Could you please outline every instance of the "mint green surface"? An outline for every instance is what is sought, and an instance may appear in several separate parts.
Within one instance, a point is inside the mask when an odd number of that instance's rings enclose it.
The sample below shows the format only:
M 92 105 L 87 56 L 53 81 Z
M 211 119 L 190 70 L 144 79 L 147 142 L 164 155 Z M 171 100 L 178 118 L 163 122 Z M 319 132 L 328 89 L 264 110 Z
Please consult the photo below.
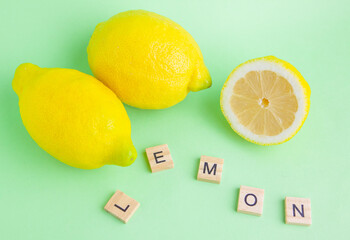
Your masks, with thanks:
M 0 15 L 0 187 L 0 239 L 8 240 L 17 239 L 85 239 L 255 239 L 349 239 L 350 181 L 349 169 L 350 103 L 348 96 L 350 91 L 350 1 L 313 0 L 217 1 L 107 0 L 100 1 L 72 0 L 49 1 L 45 0 L 17 1 L 1 0 Z M 126 106 L 132 125 L 132 138 L 140 156 L 129 168 L 107 166 L 94 170 L 82 170 L 69 167 L 50 156 L 34 142 L 21 122 L 17 97 L 10 86 L 16 67 L 23 62 L 30 62 L 43 67 L 73 68 L 91 74 L 87 60 L 86 46 L 96 25 L 117 13 L 130 9 L 145 9 L 164 15 L 180 24 L 195 38 L 201 49 L 207 66 L 213 79 L 213 85 L 210 89 L 191 94 L 182 102 L 166 110 L 142 110 Z M 219 104 L 220 91 L 228 75 L 239 64 L 247 60 L 268 55 L 274 55 L 291 63 L 300 71 L 311 87 L 311 108 L 308 118 L 299 133 L 290 141 L 279 146 L 264 147 L 249 143 L 234 133 L 222 115 Z M 311 198 L 313 224 L 309 227 L 288 225 L 284 223 L 284 196 L 304 197 Z M 126 226 L 102 209 L 116 189 L 122 190 L 142 204 Z M 265 189 L 264 213 L 260 218 L 236 212 L 239 185 L 246 185 Z M 196 181 L 200 155 L 216 156 L 225 159 L 222 181 L 219 185 Z M 174 169 L 152 174 L 144 152 L 145 148 L 165 143 L 169 145 L 175 164 Z

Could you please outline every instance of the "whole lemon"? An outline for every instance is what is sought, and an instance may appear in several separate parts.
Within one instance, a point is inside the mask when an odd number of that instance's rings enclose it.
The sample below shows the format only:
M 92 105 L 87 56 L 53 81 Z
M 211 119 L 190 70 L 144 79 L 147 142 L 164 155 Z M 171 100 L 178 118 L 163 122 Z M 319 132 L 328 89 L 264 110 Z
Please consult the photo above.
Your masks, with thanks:
M 98 168 L 106 164 L 113 164 L 121 166 L 129 166 L 135 159 L 137 154 L 131 140 L 131 128 L 129 119 L 123 105 L 113 92 L 93 77 L 75 70 L 55 68 L 41 68 L 28 62 L 17 67 L 12 84 L 14 90 L 19 97 L 19 104 L 22 121 L 32 138 L 47 152 L 64 163 L 77 168 L 90 169 Z
M 89 64 L 95 77 L 101 81 L 116 93 L 119 98 L 125 103 L 132 106 L 145 109 L 160 109 L 172 106 L 183 100 L 190 91 L 197 91 L 211 87 L 211 78 L 203 61 L 203 57 L 197 44 L 188 32 L 176 23 L 165 17 L 152 12 L 141 10 L 133 10 L 117 14 L 105 22 L 98 24 L 92 36 L 87 50 Z

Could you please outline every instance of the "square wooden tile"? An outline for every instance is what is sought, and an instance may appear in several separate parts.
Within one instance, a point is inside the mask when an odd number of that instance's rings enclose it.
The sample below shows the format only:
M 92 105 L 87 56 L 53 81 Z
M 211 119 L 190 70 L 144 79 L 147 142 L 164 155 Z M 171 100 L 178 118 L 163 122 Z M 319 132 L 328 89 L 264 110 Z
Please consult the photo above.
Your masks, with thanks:
M 311 216 L 311 203 L 310 199 L 304 198 L 286 197 L 285 200 L 285 220 L 287 224 L 304 225 L 308 226 L 311 225 L 312 221 Z
M 264 189 L 255 188 L 246 186 L 241 186 L 240 189 L 239 195 L 238 206 L 237 211 L 243 213 L 250 214 L 258 216 L 261 216 L 263 212 L 264 194 Z
M 110 199 L 104 208 L 105 210 L 119 219 L 125 223 L 127 223 L 132 216 L 140 205 L 140 203 L 128 196 L 124 193 L 118 190 L 115 193 Z
M 220 183 L 222 175 L 223 166 L 224 160 L 220 158 L 211 157 L 207 156 L 201 156 L 198 172 L 197 176 L 197 180 L 215 183 Z
M 152 173 L 168 169 L 174 168 L 174 164 L 172 158 L 170 154 L 170 151 L 167 144 L 163 144 L 165 145 L 161 145 L 153 147 L 147 148 L 146 151 L 147 156 L 151 169 Z

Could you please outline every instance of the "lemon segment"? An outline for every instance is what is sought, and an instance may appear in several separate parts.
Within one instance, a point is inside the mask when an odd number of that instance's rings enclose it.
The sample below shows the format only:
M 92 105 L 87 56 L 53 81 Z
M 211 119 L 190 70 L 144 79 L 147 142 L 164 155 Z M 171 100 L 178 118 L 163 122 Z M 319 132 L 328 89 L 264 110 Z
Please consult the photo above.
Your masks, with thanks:
M 288 63 L 275 57 L 270 56 L 268 57 L 254 59 L 240 65 L 230 74 L 222 90 L 221 97 L 221 107 L 224 114 L 233 129 L 240 135 L 249 141 L 263 145 L 279 144 L 288 140 L 295 135 L 302 125 L 306 118 L 309 110 L 310 100 L 310 88 L 299 72 L 294 67 Z

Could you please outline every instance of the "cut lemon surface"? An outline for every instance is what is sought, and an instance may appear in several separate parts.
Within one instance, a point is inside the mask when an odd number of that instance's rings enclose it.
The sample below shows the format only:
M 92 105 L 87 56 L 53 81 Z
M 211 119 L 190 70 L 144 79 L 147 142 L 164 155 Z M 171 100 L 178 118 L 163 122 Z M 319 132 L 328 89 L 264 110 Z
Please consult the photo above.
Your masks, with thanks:
M 287 62 L 272 56 L 268 56 L 247 61 L 235 68 L 228 78 L 221 92 L 221 108 L 225 117 L 230 124 L 234 131 L 247 140 L 256 144 L 265 145 L 279 144 L 287 141 L 293 137 L 299 130 L 303 124 L 308 114 L 310 103 L 310 87 L 296 68 Z

